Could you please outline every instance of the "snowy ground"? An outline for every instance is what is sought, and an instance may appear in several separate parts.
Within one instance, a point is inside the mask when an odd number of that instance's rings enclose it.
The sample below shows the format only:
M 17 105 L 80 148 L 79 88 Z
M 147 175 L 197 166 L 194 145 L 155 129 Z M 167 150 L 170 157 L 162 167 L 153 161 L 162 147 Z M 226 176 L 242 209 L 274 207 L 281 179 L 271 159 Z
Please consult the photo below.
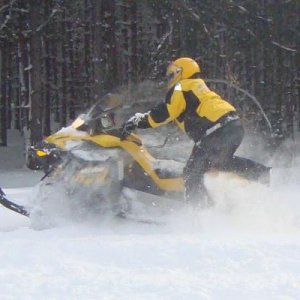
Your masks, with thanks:
M 145 224 L 107 218 L 76 223 L 70 221 L 55 228 L 43 230 L 34 230 L 28 219 L 0 207 L 0 299 L 153 299 L 286 299 L 299 299 L 300 291 L 300 202 L 299 195 L 300 163 L 296 159 L 291 168 L 275 168 L 272 177 L 272 184 L 270 188 L 257 185 L 235 187 L 234 182 L 228 182 L 223 178 L 208 180 L 208 184 L 215 187 L 217 204 L 215 208 L 203 211 L 196 211 L 188 208 L 173 212 L 164 218 L 164 225 Z M 20 167 L 13 155 L 3 154 L 4 150 L 0 149 L 1 168 L 0 184 L 11 198 L 23 201 L 32 194 L 32 186 L 38 182 L 39 174 Z

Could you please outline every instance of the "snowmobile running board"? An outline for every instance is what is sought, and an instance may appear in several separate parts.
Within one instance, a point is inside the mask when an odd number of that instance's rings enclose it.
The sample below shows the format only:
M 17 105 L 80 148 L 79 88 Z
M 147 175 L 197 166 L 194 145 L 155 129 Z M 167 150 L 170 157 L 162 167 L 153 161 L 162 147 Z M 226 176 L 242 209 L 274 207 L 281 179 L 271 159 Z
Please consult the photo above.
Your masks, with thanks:
M 20 205 L 14 203 L 9 200 L 5 197 L 5 194 L 1 188 L 0 189 L 0 204 L 1 204 L 5 207 L 24 216 L 29 217 L 30 214 L 29 213 L 26 209 L 26 208 Z

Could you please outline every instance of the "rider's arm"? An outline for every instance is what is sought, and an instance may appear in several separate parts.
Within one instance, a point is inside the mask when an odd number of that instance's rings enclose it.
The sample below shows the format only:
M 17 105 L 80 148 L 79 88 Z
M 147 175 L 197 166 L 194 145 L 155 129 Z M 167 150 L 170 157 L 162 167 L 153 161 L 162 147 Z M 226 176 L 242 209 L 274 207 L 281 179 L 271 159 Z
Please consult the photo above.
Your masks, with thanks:
M 143 128 L 148 128 L 150 127 L 155 128 L 162 125 L 166 124 L 175 119 L 184 111 L 186 104 L 182 92 L 180 83 L 176 87 L 168 93 L 166 97 L 166 101 L 158 105 L 152 109 L 147 113 L 147 118 L 145 118 L 144 122 L 141 122 L 138 127 Z

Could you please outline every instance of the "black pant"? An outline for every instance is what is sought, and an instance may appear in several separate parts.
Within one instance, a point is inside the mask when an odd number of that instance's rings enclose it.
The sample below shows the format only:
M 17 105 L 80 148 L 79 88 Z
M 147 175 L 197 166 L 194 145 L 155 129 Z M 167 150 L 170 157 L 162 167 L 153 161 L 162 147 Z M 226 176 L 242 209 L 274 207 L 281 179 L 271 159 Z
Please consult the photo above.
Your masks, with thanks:
M 184 170 L 185 188 L 185 201 L 192 202 L 193 200 L 200 201 L 205 201 L 207 194 L 204 184 L 204 174 L 211 169 L 220 169 L 225 170 L 230 169 L 234 158 L 237 163 L 234 165 L 238 165 L 239 158 L 233 156 L 233 155 L 241 143 L 244 135 L 244 130 L 240 121 L 241 120 L 234 120 L 220 128 L 211 134 L 203 138 L 200 143 L 195 144 Z

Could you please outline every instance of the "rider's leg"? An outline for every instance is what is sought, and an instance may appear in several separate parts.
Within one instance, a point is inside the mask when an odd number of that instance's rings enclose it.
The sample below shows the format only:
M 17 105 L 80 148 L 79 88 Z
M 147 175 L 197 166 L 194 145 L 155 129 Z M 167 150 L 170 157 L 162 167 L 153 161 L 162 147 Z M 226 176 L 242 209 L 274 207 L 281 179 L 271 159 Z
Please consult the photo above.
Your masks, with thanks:
M 204 183 L 204 174 L 212 168 L 224 168 L 232 158 L 233 154 L 241 143 L 244 133 L 243 129 L 239 121 L 234 121 L 229 123 L 212 134 L 202 139 L 200 143 L 195 144 L 194 148 L 185 168 L 184 173 L 185 185 L 186 189 L 185 196 L 185 201 L 191 202 L 192 199 L 197 202 L 200 200 L 204 206 L 208 196 Z
M 205 148 L 201 147 L 201 148 L 195 145 L 193 149 L 192 153 L 188 161 L 184 170 L 185 189 L 185 193 L 184 197 L 186 202 L 191 203 L 201 204 L 204 206 L 207 199 L 207 193 L 206 189 L 204 185 L 204 176 L 205 172 L 209 169 L 209 161 L 205 154 Z
M 270 172 L 271 168 L 250 159 L 245 158 L 237 156 L 233 156 L 232 160 L 229 161 L 228 164 L 225 169 L 232 172 L 239 174 L 241 176 L 246 178 L 250 180 L 259 181 L 262 183 L 268 184 L 270 181 Z

